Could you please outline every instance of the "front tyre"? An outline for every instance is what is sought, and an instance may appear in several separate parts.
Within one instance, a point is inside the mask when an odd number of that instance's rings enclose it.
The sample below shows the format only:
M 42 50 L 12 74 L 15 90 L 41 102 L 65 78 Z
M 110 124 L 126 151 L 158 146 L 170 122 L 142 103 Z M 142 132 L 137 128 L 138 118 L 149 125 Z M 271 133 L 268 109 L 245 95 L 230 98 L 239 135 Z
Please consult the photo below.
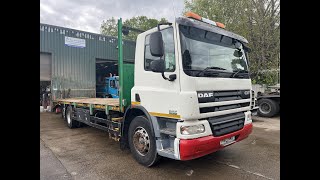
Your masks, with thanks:
M 149 167 L 157 163 L 160 158 L 160 157 L 157 153 L 156 147 L 156 143 L 154 135 L 151 130 L 151 128 L 149 120 L 144 116 L 136 116 L 132 121 L 129 127 L 129 138 L 128 136 L 130 150 L 132 154 L 133 157 L 141 164 L 145 166 Z

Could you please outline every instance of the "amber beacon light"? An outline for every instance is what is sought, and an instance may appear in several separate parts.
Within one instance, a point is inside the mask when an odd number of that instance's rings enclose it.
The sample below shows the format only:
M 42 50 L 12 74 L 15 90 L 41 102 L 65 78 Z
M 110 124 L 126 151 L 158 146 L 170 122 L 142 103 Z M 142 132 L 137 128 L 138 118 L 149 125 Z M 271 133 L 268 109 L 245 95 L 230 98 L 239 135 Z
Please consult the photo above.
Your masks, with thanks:
M 213 21 L 206 18 L 204 18 L 197 14 L 192 12 L 187 12 L 185 15 L 186 17 L 194 19 L 200 21 L 216 26 L 221 28 L 225 28 L 225 25 L 222 23 Z

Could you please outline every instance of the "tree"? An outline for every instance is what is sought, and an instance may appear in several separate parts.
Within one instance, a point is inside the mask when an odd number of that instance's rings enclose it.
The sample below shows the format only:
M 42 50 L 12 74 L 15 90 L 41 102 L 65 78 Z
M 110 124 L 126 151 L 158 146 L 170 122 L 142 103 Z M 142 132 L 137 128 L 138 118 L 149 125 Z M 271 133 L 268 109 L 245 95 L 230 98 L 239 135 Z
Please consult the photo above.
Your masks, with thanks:
M 224 23 L 227 30 L 232 31 L 247 38 L 252 51 L 249 55 L 250 65 L 250 71 L 256 76 L 253 76 L 253 82 L 260 83 L 273 84 L 277 82 L 277 77 L 272 73 L 260 73 L 261 70 L 270 70 L 279 68 L 280 58 L 280 0 L 239 0 L 235 1 L 225 0 L 185 0 L 185 7 L 184 11 L 191 11 L 196 13 L 203 17 L 216 21 Z
M 124 21 L 122 25 L 138 29 L 143 30 L 145 31 L 150 29 L 156 27 L 158 23 L 162 22 L 166 22 L 168 21 L 164 18 L 161 18 L 160 20 L 149 18 L 145 16 L 136 16 L 138 17 L 133 17 Z M 101 34 L 102 34 L 110 36 L 117 36 L 117 20 L 113 17 L 103 22 L 102 23 L 100 28 Z M 133 40 L 135 41 L 137 36 L 139 33 L 131 31 L 130 32 L 128 35 L 122 37 L 125 39 L 129 40 Z
M 109 19 L 106 19 L 108 20 L 102 22 L 100 29 L 100 33 L 104 35 L 113 36 L 117 36 L 117 20 L 113 17 Z

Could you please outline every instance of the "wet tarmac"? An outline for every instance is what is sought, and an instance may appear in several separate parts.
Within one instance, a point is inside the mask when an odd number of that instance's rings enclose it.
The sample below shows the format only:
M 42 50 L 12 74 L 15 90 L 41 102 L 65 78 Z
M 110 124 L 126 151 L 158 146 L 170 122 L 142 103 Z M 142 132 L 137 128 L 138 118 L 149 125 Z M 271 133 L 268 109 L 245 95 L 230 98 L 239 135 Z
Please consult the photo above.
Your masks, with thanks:
M 111 179 L 196 179 L 226 179 L 230 180 L 237 179 L 280 179 L 280 121 L 279 117 L 270 119 L 266 118 L 256 118 L 253 122 L 254 126 L 253 133 L 246 139 L 230 146 L 222 150 L 198 159 L 187 161 L 179 161 L 163 158 L 157 166 L 151 168 L 147 168 L 137 163 L 131 156 L 130 151 L 121 151 L 119 147 L 119 143 L 109 138 L 106 132 L 90 127 L 85 127 L 74 129 L 69 129 L 65 121 L 63 121 L 60 114 L 48 113 L 40 113 L 40 179 L 46 180 L 51 179 L 84 179 L 88 180 Z

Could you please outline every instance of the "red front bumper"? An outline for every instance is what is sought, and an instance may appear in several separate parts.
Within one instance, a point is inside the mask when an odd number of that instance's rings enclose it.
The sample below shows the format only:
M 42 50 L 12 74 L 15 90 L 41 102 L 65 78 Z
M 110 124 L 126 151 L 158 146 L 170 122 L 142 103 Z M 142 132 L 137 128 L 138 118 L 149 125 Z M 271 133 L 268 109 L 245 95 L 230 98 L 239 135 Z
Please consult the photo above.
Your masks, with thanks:
M 232 137 L 232 136 L 236 136 L 236 142 L 240 141 L 246 138 L 252 131 L 252 123 L 245 125 L 244 128 L 238 131 L 222 136 L 217 137 L 211 136 L 213 135 L 200 138 L 187 140 L 183 139 L 180 140 L 180 148 L 179 146 L 180 152 L 180 160 L 189 160 L 197 158 L 214 152 L 224 148 L 225 146 L 221 146 L 220 143 L 221 140 Z

